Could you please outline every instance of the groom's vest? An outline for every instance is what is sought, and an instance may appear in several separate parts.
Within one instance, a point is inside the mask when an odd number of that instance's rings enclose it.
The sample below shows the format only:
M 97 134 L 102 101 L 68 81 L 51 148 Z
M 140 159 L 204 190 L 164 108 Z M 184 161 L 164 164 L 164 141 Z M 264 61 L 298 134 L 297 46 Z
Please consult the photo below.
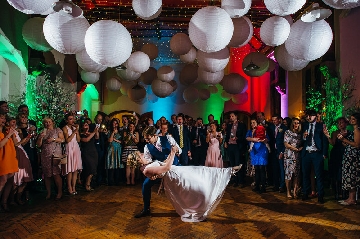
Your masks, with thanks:
M 162 150 L 160 151 L 152 144 L 147 144 L 147 147 L 149 151 L 152 156 L 153 160 L 157 160 L 162 162 L 167 159 L 167 158 L 171 151 L 171 146 L 167 138 L 167 136 L 157 136 L 160 138 L 160 142 L 162 147 Z M 175 156 L 173 163 L 173 165 L 178 165 L 178 161 L 179 161 L 177 156 Z

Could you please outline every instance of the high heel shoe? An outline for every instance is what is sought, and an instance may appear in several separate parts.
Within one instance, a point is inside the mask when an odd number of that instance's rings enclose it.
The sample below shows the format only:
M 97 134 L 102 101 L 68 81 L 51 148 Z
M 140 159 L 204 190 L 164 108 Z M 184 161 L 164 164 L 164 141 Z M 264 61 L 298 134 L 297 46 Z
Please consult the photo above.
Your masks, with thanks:
M 85 189 L 86 189 L 87 192 L 95 191 L 93 190 L 95 189 L 91 188 L 91 185 L 86 185 Z

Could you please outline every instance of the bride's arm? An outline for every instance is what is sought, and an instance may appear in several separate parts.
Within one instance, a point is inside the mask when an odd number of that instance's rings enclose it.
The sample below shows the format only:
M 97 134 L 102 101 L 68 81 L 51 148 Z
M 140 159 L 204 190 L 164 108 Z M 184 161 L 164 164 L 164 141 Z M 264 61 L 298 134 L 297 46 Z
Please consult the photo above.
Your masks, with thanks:
M 170 170 L 174 160 L 175 154 L 177 150 L 176 147 L 172 147 L 171 152 L 166 160 L 166 161 L 165 165 L 152 167 L 146 167 L 143 172 L 143 174 L 147 177 L 152 178 L 157 175 L 159 175 L 166 172 Z

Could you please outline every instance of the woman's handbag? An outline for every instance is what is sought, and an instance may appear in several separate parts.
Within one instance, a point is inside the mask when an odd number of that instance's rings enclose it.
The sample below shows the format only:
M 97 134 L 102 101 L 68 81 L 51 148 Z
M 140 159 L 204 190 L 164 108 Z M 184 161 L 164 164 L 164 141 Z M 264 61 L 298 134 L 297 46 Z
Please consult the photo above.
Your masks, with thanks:
M 57 166 L 58 165 L 63 164 L 67 164 L 67 154 L 64 154 L 65 150 L 64 151 L 64 147 L 65 146 L 61 145 L 62 146 L 62 150 L 63 154 L 59 155 L 55 155 L 54 153 L 52 155 L 52 161 L 53 165 Z M 56 145 L 54 149 L 54 150 L 53 153 L 55 151 Z

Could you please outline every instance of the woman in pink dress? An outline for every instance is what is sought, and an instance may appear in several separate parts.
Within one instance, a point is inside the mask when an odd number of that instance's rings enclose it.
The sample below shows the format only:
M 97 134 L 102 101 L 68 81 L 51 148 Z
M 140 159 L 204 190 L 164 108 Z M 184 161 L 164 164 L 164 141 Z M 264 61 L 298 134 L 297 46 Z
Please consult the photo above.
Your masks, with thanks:
M 215 123 L 211 123 L 209 127 L 210 127 L 206 138 L 206 142 L 209 144 L 206 157 L 205 166 L 223 168 L 223 162 L 220 149 L 220 145 L 221 143 L 223 138 L 221 133 L 216 131 L 216 125 Z
M 76 185 L 78 174 L 78 172 L 82 170 L 82 164 L 81 153 L 79 145 L 80 139 L 79 126 L 75 124 L 75 119 L 74 115 L 69 113 L 65 115 L 66 125 L 62 128 L 64 135 L 66 145 L 67 163 L 63 167 L 63 175 L 66 175 L 68 190 L 69 195 L 76 195 L 77 193 L 76 189 Z

